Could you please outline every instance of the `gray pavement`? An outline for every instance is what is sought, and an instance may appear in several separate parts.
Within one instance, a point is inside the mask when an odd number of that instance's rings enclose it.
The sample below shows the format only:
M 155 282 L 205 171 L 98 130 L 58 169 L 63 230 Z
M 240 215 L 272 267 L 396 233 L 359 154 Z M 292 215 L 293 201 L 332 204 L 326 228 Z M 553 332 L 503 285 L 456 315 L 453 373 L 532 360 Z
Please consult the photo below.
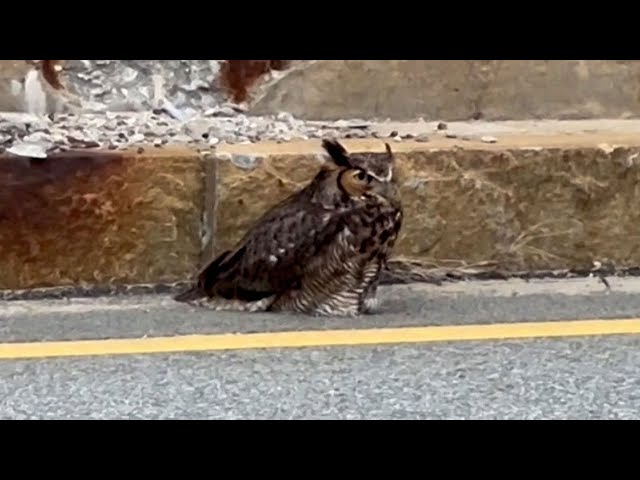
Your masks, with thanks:
M 640 339 L 635 337 L 597 339 L 459 343 L 412 346 L 370 347 L 231 352 L 203 354 L 0 362 L 0 418 L 79 419 L 513 419 L 640 419 Z
M 597 278 L 568 280 L 524 282 L 519 280 L 453 283 L 442 286 L 420 284 L 385 286 L 381 290 L 379 311 L 357 319 L 323 318 L 262 313 L 252 314 L 215 312 L 178 303 L 164 295 L 45 301 L 20 301 L 0 302 L 0 342 L 12 342 L 114 338 L 137 338 L 147 336 L 182 335 L 196 333 L 208 334 L 233 332 L 244 333 L 269 331 L 318 330 L 341 328 L 373 328 L 438 325 L 459 325 L 484 323 L 628 317 L 640 316 L 640 279 L 609 279 L 610 290 Z
M 618 336 L 507 341 L 451 342 L 416 345 L 368 346 L 215 352 L 0 361 L 0 418 L 217 418 L 284 419 L 288 418 L 375 419 L 461 418 L 466 419 L 625 419 L 640 418 L 640 336 Z M 640 279 L 609 279 L 611 290 L 595 278 L 574 281 L 502 282 L 474 282 L 442 286 L 420 285 L 384 287 L 380 313 L 357 320 L 323 319 L 281 315 L 247 315 L 204 311 L 174 303 L 167 296 L 0 303 L 0 342 L 85 339 L 202 333 L 385 327 L 600 318 L 640 317 Z

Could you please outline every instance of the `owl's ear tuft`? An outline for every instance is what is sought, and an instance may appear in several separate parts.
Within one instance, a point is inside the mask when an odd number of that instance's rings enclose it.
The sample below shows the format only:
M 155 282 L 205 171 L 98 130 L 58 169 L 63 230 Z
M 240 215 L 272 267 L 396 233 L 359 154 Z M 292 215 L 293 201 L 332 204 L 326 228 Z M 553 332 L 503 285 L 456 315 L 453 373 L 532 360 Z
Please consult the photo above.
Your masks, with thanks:
M 337 166 L 349 168 L 351 167 L 351 163 L 349 159 L 349 156 L 346 150 L 337 140 L 331 139 L 323 139 L 322 144 L 323 148 Z
M 387 161 L 389 165 L 393 166 L 395 162 L 395 156 L 389 144 L 390 143 L 385 143 L 386 161 Z
M 390 146 L 389 143 L 385 143 L 385 148 L 387 155 L 387 159 L 388 157 L 389 161 L 393 161 L 394 157 L 394 155 Z

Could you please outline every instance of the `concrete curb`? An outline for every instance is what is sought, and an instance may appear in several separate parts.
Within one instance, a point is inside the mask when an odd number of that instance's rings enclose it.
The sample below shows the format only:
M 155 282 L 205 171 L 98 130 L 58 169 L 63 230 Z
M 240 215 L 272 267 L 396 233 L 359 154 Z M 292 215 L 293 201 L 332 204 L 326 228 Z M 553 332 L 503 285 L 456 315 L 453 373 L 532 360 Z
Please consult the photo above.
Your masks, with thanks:
M 597 262 L 629 267 L 640 264 L 640 252 L 634 239 L 640 232 L 637 213 L 628 207 L 636 203 L 640 153 L 640 138 L 633 133 L 579 135 L 559 134 L 506 136 L 494 144 L 437 137 L 429 143 L 408 142 L 392 143 L 397 157 L 406 222 L 396 247 L 396 258 L 435 268 L 487 267 L 507 271 L 591 268 Z M 309 178 L 318 166 L 319 142 L 235 146 L 219 153 L 217 229 L 216 246 L 227 249 L 239 238 L 253 220 L 272 204 L 282 199 Z M 343 141 L 350 151 L 383 151 L 383 141 L 376 139 Z
M 189 280 L 204 262 L 236 241 L 262 212 L 307 181 L 316 171 L 321 155 L 320 140 L 276 144 L 224 145 L 209 153 L 167 148 L 140 153 L 86 152 L 59 154 L 41 162 L 3 155 L 0 159 L 0 204 L 7 206 L 0 216 L 0 288 L 13 290 L 49 287 L 167 283 Z M 395 262 L 410 271 L 492 271 L 511 272 L 592 268 L 600 263 L 626 269 L 640 265 L 640 215 L 635 208 L 640 170 L 640 136 L 624 133 L 508 135 L 495 144 L 438 137 L 427 143 L 393 141 L 392 146 L 397 155 L 406 222 L 396 248 Z M 343 140 L 349 151 L 383 151 L 381 139 Z
M 4 155 L 0 156 L 0 204 L 3 208 L 0 218 L 0 289 L 15 289 L 77 285 L 93 285 L 167 282 L 191 276 L 195 266 L 202 260 L 203 214 L 205 210 L 207 175 L 211 175 L 211 167 L 207 168 L 208 159 L 201 154 L 183 149 L 164 149 L 147 153 L 78 151 L 54 154 L 43 160 Z

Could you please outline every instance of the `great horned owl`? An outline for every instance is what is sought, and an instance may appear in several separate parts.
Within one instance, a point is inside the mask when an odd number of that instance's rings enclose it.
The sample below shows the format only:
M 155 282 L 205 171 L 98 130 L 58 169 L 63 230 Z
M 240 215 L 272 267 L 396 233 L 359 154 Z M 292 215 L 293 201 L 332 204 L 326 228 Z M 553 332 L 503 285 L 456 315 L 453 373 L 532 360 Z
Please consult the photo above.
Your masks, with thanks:
M 376 304 L 376 292 L 381 270 L 390 254 L 402 225 L 403 215 L 397 184 L 394 177 L 394 156 L 388 143 L 384 153 L 349 154 L 341 144 L 334 140 L 323 140 L 322 146 L 330 158 L 307 186 L 293 194 L 262 216 L 233 249 L 222 253 L 199 273 L 197 283 L 193 288 L 175 297 L 179 301 L 194 303 L 218 310 L 292 312 L 316 315 L 351 316 L 370 312 Z

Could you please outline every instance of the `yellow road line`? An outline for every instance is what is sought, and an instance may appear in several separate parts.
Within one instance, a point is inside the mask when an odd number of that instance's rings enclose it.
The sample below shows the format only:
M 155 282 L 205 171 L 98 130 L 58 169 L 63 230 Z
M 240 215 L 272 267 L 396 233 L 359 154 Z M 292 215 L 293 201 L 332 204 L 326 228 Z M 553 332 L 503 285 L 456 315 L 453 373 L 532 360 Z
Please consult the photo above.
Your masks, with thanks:
M 184 336 L 95 340 L 13 343 L 0 343 L 0 359 L 48 358 L 52 357 L 148 354 L 256 349 L 377 345 L 489 340 L 530 339 L 534 338 L 634 334 L 640 334 L 640 318 L 626 319 L 558 321 L 451 326 L 414 327 L 346 330 L 295 331 L 264 333 L 237 334 L 193 335 Z

